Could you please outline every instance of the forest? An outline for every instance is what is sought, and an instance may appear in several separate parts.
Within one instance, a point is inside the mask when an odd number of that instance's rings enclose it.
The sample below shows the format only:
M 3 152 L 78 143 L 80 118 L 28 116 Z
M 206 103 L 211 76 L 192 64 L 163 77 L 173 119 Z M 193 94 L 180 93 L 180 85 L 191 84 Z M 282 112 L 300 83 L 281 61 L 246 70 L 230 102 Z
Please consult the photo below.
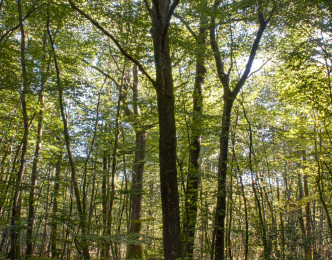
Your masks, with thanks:
M 332 256 L 332 1 L 327 0 L 15 0 L 0 0 L 0 259 L 49 259 L 236 260 L 329 260 Z

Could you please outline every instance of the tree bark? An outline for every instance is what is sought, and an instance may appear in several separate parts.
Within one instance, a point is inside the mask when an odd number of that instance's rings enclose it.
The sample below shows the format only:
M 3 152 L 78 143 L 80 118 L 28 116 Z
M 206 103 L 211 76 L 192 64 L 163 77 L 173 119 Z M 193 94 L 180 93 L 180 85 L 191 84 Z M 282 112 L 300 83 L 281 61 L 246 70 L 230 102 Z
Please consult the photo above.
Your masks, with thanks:
M 156 75 L 155 86 L 157 94 L 158 109 L 159 127 L 160 134 L 159 139 L 160 184 L 161 188 L 162 211 L 163 217 L 163 234 L 164 260 L 173 260 L 182 257 L 182 249 L 180 220 L 179 199 L 177 179 L 176 154 L 176 127 L 175 122 L 174 99 L 173 80 L 169 44 L 168 29 L 170 20 L 178 1 L 174 1 L 171 6 L 169 0 L 154 0 L 152 8 L 150 12 L 152 19 L 152 35 L 154 51 Z
M 103 166 L 102 187 L 102 205 L 103 225 L 103 235 L 106 235 L 107 226 L 108 204 L 109 198 L 107 190 L 109 183 L 109 160 L 108 151 L 104 150 L 103 153 Z M 108 252 L 109 248 L 106 241 L 104 241 L 102 245 L 101 254 L 102 259 L 107 257 L 109 253 Z
M 35 190 L 37 175 L 38 166 L 41 149 L 42 134 L 43 124 L 43 113 L 44 115 L 43 107 L 44 101 L 43 90 L 41 90 L 40 97 L 40 103 L 41 109 L 39 113 L 38 130 L 36 144 L 34 159 L 32 168 L 31 177 L 29 201 L 28 219 L 27 234 L 27 239 L 26 237 L 27 242 L 26 255 L 28 257 L 32 255 L 33 253 L 32 239 L 32 235 L 34 223 L 35 213 L 34 200 L 35 194 Z
M 218 185 L 217 202 L 215 222 L 215 260 L 224 260 L 224 250 L 225 246 L 224 241 L 225 228 L 226 206 L 226 182 L 227 172 L 228 156 L 229 134 L 230 127 L 231 121 L 231 113 L 232 107 L 234 100 L 225 95 L 224 98 L 223 114 L 222 121 L 221 133 L 220 142 L 220 153 L 218 161 Z
M 147 136 L 147 132 L 144 130 L 136 132 L 136 141 L 135 158 L 132 175 L 131 199 L 130 204 L 130 221 L 129 234 L 136 236 L 132 238 L 138 239 L 141 231 L 141 223 L 142 201 L 143 179 L 144 166 L 145 152 L 145 147 Z M 129 244 L 127 250 L 127 259 L 135 258 L 144 259 L 144 253 L 142 244 L 138 243 L 133 244 Z
M 111 231 L 113 218 L 113 207 L 115 196 L 115 179 L 117 164 L 117 156 L 118 146 L 120 134 L 120 123 L 121 105 L 122 97 L 123 83 L 121 83 L 119 87 L 119 91 L 117 105 L 115 125 L 115 129 L 114 144 L 112 153 L 111 174 L 111 181 L 110 188 L 111 188 L 110 192 L 108 210 L 107 216 L 107 220 L 106 235 L 110 236 L 111 235 Z M 109 248 L 111 245 L 107 240 L 106 245 L 106 252 L 107 258 L 109 255 Z M 123 73 L 122 76 L 123 78 Z

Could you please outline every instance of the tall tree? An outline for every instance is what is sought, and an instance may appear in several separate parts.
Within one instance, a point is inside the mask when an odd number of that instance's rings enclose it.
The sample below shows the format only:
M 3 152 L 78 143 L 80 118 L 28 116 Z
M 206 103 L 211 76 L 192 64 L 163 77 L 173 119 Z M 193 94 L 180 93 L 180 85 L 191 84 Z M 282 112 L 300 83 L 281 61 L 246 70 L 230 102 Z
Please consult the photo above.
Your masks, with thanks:
M 34 158 L 32 167 L 29 199 L 29 205 L 27 233 L 27 241 L 26 256 L 28 257 L 32 255 L 33 251 L 33 242 L 32 237 L 34 224 L 35 212 L 35 190 L 37 175 L 39 159 L 40 159 L 42 139 L 43 126 L 44 114 L 44 87 L 47 77 L 46 72 L 47 74 L 46 53 L 47 35 L 46 30 L 43 37 L 43 53 L 41 63 L 40 76 L 41 80 L 40 84 L 39 101 L 39 106 L 40 108 L 38 116 L 37 136 L 36 143 Z
M 199 13 L 199 29 L 198 33 L 195 33 L 185 20 L 180 17 L 183 22 L 193 37 L 195 41 L 196 64 L 193 97 L 193 115 L 191 129 L 191 136 L 189 152 L 189 166 L 187 178 L 187 184 L 185 192 L 185 208 L 183 228 L 184 252 L 184 256 L 192 259 L 194 254 L 194 247 L 196 228 L 198 205 L 199 184 L 201 177 L 201 171 L 200 167 L 201 163 L 201 139 L 203 123 L 202 117 L 203 111 L 203 86 L 206 73 L 205 61 L 206 59 L 206 42 L 208 26 L 208 21 L 206 12 L 207 10 L 207 1 L 199 1 L 196 7 Z
M 51 32 L 50 25 L 50 21 L 48 17 L 47 30 L 51 47 L 54 65 L 56 72 L 56 81 L 59 93 L 58 97 L 59 101 L 61 116 L 63 123 L 63 133 L 70 165 L 71 173 L 71 180 L 73 187 L 76 200 L 76 204 L 79 217 L 79 224 L 82 234 L 82 239 L 81 244 L 83 256 L 84 259 L 90 259 L 89 250 L 89 246 L 87 241 L 87 237 L 86 216 L 84 211 L 83 211 L 81 199 L 80 192 L 77 179 L 77 170 L 71 148 L 71 144 L 69 132 L 68 128 L 68 124 L 65 112 L 64 101 L 63 86 L 61 80 L 60 73 L 60 69 L 58 65 L 58 61 L 54 44 L 54 39 Z
M 176 153 L 176 132 L 174 102 L 174 90 L 169 42 L 169 28 L 171 19 L 175 9 L 179 3 L 179 0 L 175 0 L 172 2 L 168 0 L 153 0 L 151 5 L 148 0 L 144 1 L 152 22 L 152 27 L 151 31 L 152 37 L 156 77 L 155 80 L 147 73 L 143 66 L 122 47 L 118 40 L 95 20 L 75 5 L 73 1 L 69 0 L 70 5 L 85 17 L 114 42 L 124 56 L 136 64 L 143 73 L 153 85 L 157 93 L 159 128 L 160 133 L 159 140 L 160 185 L 161 189 L 163 220 L 163 233 L 164 255 L 165 259 L 173 260 L 182 257 L 182 250 L 180 220 L 178 187 L 177 180 Z
M 141 217 L 142 213 L 142 205 L 143 183 L 143 178 L 145 159 L 146 147 L 147 133 L 146 126 L 142 125 L 141 126 L 139 122 L 134 122 L 135 133 L 135 158 L 133 163 L 132 176 L 132 185 L 130 195 L 130 213 L 129 234 L 134 236 L 133 238 L 140 240 L 142 225 L 142 221 Z M 130 114 L 134 114 L 135 121 L 139 121 L 141 114 L 139 104 L 138 93 L 139 95 L 138 86 L 138 70 L 135 64 L 133 71 L 133 101 L 134 105 L 133 112 L 130 112 Z M 135 258 L 145 259 L 143 247 L 141 243 L 136 242 L 132 244 L 128 244 L 127 249 L 127 255 L 128 259 Z
M 19 169 L 17 173 L 15 189 L 13 198 L 11 226 L 12 226 L 11 235 L 11 250 L 9 255 L 11 260 L 16 259 L 20 257 L 20 243 L 18 240 L 19 236 L 19 232 L 18 222 L 20 218 L 20 197 L 22 180 L 24 172 L 26 161 L 26 157 L 28 145 L 29 127 L 29 123 L 26 98 L 27 93 L 29 90 L 29 81 L 27 72 L 26 61 L 26 40 L 25 31 L 23 23 L 22 5 L 21 0 L 17 0 L 17 7 L 19 19 L 20 34 L 21 38 L 20 49 L 20 54 L 22 75 L 21 92 L 20 94 L 21 100 L 22 111 L 24 127 L 24 133 L 22 141 L 22 147 L 20 165 Z
M 257 12 L 259 27 L 250 51 L 250 54 L 243 73 L 238 81 L 230 81 L 230 73 L 232 72 L 234 59 L 233 55 L 233 51 L 231 48 L 230 66 L 227 72 L 219 47 L 218 41 L 216 37 L 216 17 L 218 13 L 218 9 L 222 1 L 220 0 L 215 0 L 212 9 L 212 14 L 210 26 L 210 43 L 214 55 L 218 77 L 223 89 L 223 104 L 222 121 L 220 139 L 220 149 L 218 163 L 218 181 L 217 202 L 214 234 L 215 238 L 213 255 L 216 260 L 221 260 L 225 259 L 224 254 L 225 245 L 224 241 L 225 231 L 226 205 L 226 183 L 228 159 L 228 148 L 231 123 L 231 113 L 234 102 L 248 77 L 262 37 L 268 23 L 272 16 L 272 11 L 266 19 L 264 16 L 262 2 L 260 1 L 257 2 Z

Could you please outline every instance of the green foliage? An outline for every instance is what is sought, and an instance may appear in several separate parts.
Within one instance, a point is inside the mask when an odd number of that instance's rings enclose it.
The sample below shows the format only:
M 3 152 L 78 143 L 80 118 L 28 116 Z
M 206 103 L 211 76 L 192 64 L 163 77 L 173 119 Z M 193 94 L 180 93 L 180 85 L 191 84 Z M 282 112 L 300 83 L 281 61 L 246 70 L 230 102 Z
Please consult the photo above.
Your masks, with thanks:
M 159 259 L 163 256 L 162 231 L 162 219 L 158 152 L 159 138 L 157 97 L 149 81 L 139 71 L 138 76 L 138 102 L 133 95 L 133 64 L 124 58 L 115 44 L 69 6 L 67 1 L 23 1 L 24 26 L 26 35 L 26 63 L 29 85 L 26 97 L 30 129 L 25 170 L 20 188 L 20 246 L 24 252 L 32 169 L 38 126 L 38 114 L 41 108 L 39 96 L 44 79 L 44 118 L 41 156 L 39 160 L 35 193 L 34 256 L 28 259 L 52 259 L 73 258 L 81 254 L 82 241 L 87 240 L 91 254 L 100 254 L 108 243 L 110 254 L 117 259 L 125 259 L 127 245 L 142 245 L 147 259 Z M 230 137 L 227 183 L 226 241 L 226 254 L 228 258 L 245 259 L 245 242 L 248 235 L 248 259 L 263 259 L 267 251 L 271 259 L 304 259 L 308 247 L 317 259 L 327 259 L 331 252 L 329 218 L 331 214 L 332 125 L 331 66 L 331 6 L 329 1 L 279 1 L 267 32 L 263 37 L 250 77 L 234 104 Z M 0 239 L 1 246 L 0 259 L 4 259 L 10 250 L 9 229 L 11 225 L 11 213 L 20 160 L 23 127 L 21 91 L 22 79 L 20 49 L 21 42 L 16 1 L 1 1 L 0 16 Z M 185 206 L 191 137 L 196 134 L 198 128 L 194 125 L 193 96 L 195 77 L 195 55 L 203 51 L 196 47 L 200 13 L 206 15 L 209 27 L 212 4 L 209 0 L 205 8 L 202 1 L 180 1 L 170 25 L 169 32 L 174 85 L 177 137 L 178 176 L 180 196 L 181 216 L 185 215 Z M 213 235 L 217 190 L 218 159 L 224 94 L 217 75 L 211 48 L 206 44 L 204 54 L 207 71 L 203 88 L 203 112 L 197 119 L 202 125 L 200 188 L 198 198 L 198 213 L 195 236 L 195 258 L 209 259 L 213 245 Z M 154 77 L 154 60 L 151 35 L 151 18 L 143 1 L 99 1 L 73 1 L 117 38 L 122 47 Z M 216 11 L 217 23 L 217 38 L 225 68 L 230 72 L 230 83 L 233 88 L 244 69 L 258 26 L 257 1 L 246 0 L 242 1 L 224 1 Z M 141 235 L 128 234 L 133 163 L 135 154 L 135 133 L 146 127 L 148 134 L 144 169 Z M 80 196 L 84 202 L 87 232 L 83 234 L 77 210 L 69 161 L 63 135 L 63 122 L 60 117 L 59 96 L 55 66 L 47 31 L 47 22 L 54 42 L 64 95 L 64 101 Z M 112 160 L 117 131 L 120 137 L 117 148 L 113 192 L 112 187 Z M 50 233 L 56 223 L 56 258 L 50 244 Z M 265 17 L 273 10 L 273 1 L 263 1 L 262 7 Z M 133 113 L 136 104 L 140 107 L 140 116 Z M 110 196 L 114 196 L 113 208 L 110 212 Z M 115 118 L 118 108 L 121 116 Z M 109 225 L 110 233 L 105 232 Z

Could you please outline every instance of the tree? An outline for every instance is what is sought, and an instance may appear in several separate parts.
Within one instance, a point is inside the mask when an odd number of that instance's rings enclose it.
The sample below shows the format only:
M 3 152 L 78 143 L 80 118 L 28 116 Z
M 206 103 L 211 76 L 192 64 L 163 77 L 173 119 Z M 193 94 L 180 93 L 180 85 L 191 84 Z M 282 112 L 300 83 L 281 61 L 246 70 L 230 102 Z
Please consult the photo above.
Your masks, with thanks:
M 114 42 L 122 53 L 125 56 L 136 64 L 156 89 L 158 105 L 159 128 L 160 132 L 159 145 L 161 195 L 162 199 L 163 215 L 163 230 L 164 252 L 165 259 L 175 259 L 182 256 L 181 239 L 179 200 L 177 181 L 176 156 L 176 133 L 174 107 L 174 97 L 172 69 L 169 46 L 168 30 L 170 25 L 170 21 L 175 9 L 179 2 L 175 0 L 174 2 L 166 1 L 152 1 L 152 8 L 148 2 L 149 1 L 145 1 L 146 7 L 150 15 L 152 22 L 152 27 L 151 32 L 152 36 L 155 61 L 156 78 L 154 81 L 139 62 L 127 53 L 113 35 L 108 32 L 96 21 L 76 6 L 70 1 L 71 6 L 89 20 L 100 30 Z
M 29 89 L 29 82 L 27 73 L 25 53 L 25 32 L 23 23 L 23 19 L 21 2 L 22 1 L 18 0 L 17 4 L 17 8 L 19 17 L 21 38 L 20 48 L 22 76 L 21 90 L 20 97 L 21 99 L 22 113 L 24 125 L 24 133 L 22 141 L 22 149 L 20 163 L 20 167 L 17 173 L 15 189 L 13 199 L 12 211 L 11 228 L 12 226 L 11 235 L 11 244 L 10 259 L 13 260 L 20 257 L 20 250 L 19 233 L 18 222 L 20 218 L 20 193 L 22 181 L 23 176 L 26 162 L 26 156 L 28 147 L 29 125 L 29 121 L 27 109 L 26 99 L 26 95 Z
M 231 123 L 231 115 L 233 104 L 238 94 L 242 88 L 248 77 L 260 43 L 264 31 L 272 16 L 273 12 L 271 12 L 266 19 L 264 16 L 262 3 L 259 0 L 257 8 L 259 28 L 250 51 L 250 55 L 244 71 L 237 82 L 230 82 L 230 72 L 232 71 L 234 59 L 232 54 L 234 50 L 230 49 L 230 69 L 226 72 L 225 68 L 216 37 L 216 13 L 222 1 L 216 0 L 213 5 L 212 17 L 210 27 L 210 37 L 211 47 L 213 51 L 219 80 L 222 85 L 224 91 L 223 98 L 223 107 L 222 122 L 220 138 L 220 152 L 218 162 L 218 182 L 217 203 L 215 225 L 215 244 L 214 259 L 224 259 L 224 241 L 225 227 L 226 205 L 226 182 L 227 174 L 228 154 L 229 134 Z M 232 32 L 232 27 L 229 28 Z M 234 85 L 233 89 L 230 88 Z

